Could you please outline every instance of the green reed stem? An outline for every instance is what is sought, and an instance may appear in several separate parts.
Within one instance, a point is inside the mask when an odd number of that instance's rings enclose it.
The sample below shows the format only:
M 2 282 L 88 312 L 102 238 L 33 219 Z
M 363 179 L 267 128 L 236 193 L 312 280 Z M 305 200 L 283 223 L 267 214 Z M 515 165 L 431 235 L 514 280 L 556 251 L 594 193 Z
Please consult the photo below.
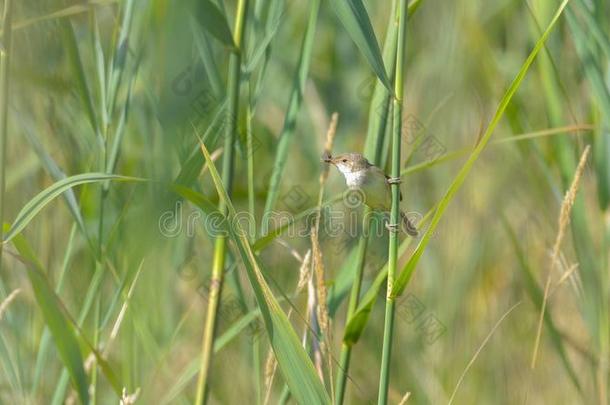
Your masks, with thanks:
M 248 101 L 246 108 L 246 122 L 247 146 L 246 151 L 247 167 L 248 207 L 249 213 L 253 220 L 255 217 L 255 199 L 254 176 L 254 151 L 253 144 L 252 121 L 254 115 L 251 103 Z M 252 228 L 248 230 L 248 235 L 251 243 L 253 243 L 256 236 L 256 231 L 255 227 L 256 221 L 252 221 Z
M 401 165 L 400 159 L 402 119 L 403 85 L 406 38 L 407 6 L 407 0 L 400 0 L 398 7 L 398 20 L 399 28 L 396 56 L 396 67 L 394 85 L 395 98 L 393 102 L 392 164 L 392 177 L 399 178 Z M 395 297 L 391 295 L 396 272 L 398 253 L 398 232 L 394 231 L 389 234 L 387 292 L 381 367 L 378 400 L 378 404 L 383 405 L 387 404 L 390 373 L 391 350 L 394 324 Z M 391 185 L 392 197 L 392 203 L 390 217 L 390 221 L 400 229 L 399 223 L 400 219 L 400 190 L 398 182 Z
M 369 111 L 369 122 L 367 136 L 365 141 L 364 154 L 372 163 L 380 167 L 385 167 L 385 160 L 383 154 L 386 137 L 386 129 L 391 103 L 391 96 L 387 89 L 377 80 L 374 90 Z M 365 263 L 366 250 L 369 239 L 367 234 L 363 234 L 359 240 L 356 272 L 350 295 L 346 320 L 350 320 L 358 305 Z M 388 76 L 393 79 L 395 74 L 397 34 L 396 15 L 396 8 L 397 0 L 393 0 L 389 20 L 389 25 L 384 44 L 383 57 L 384 63 L 389 69 Z M 343 344 L 337 375 L 335 404 L 341 405 L 344 399 L 351 354 L 352 344 Z M 409 4 L 407 12 L 407 19 L 411 18 L 421 4 L 421 0 L 414 0 Z M 369 210 L 366 206 L 362 217 L 367 221 L 363 225 L 369 229 L 371 217 Z
M 222 174 L 224 186 L 230 195 L 232 191 L 234 164 L 234 146 L 238 121 L 240 76 L 241 62 L 241 47 L 244 37 L 244 29 L 248 4 L 248 0 L 239 0 L 235 19 L 234 34 L 235 48 L 230 55 L 227 92 L 229 102 L 227 112 L 227 119 L 225 125 L 225 140 L 223 156 Z M 198 405 L 206 402 L 208 391 L 208 381 L 209 369 L 212 359 L 214 339 L 220 302 L 226 256 L 227 240 L 225 235 L 221 235 L 216 238 L 210 288 L 208 294 L 208 306 L 202 342 L 201 362 L 197 385 L 195 404 Z M 219 205 L 219 211 L 226 215 L 228 209 L 222 199 Z
M 252 105 L 252 89 L 249 83 L 248 88 L 248 102 L 246 106 L 246 120 L 247 148 L 246 148 L 248 195 L 248 211 L 251 219 L 252 219 L 250 228 L 248 230 L 248 238 L 252 244 L 256 237 L 255 204 L 254 169 L 254 156 L 252 125 L 253 116 L 254 116 Z M 261 372 L 261 362 L 260 357 L 261 351 L 259 339 L 255 339 L 252 343 L 252 360 L 255 380 L 256 404 L 259 405 L 262 403 L 262 388 L 263 380 Z M 240 295 L 244 311 L 248 310 L 243 294 Z M 236 282 L 239 286 L 239 280 L 236 276 Z
M 6 0 L 3 13 L 3 37 L 4 47 L 0 49 L 0 242 L 3 240 L 3 230 L 1 225 L 3 224 L 4 214 L 6 168 L 6 156 L 8 121 L 9 74 L 11 45 L 12 17 L 12 0 Z M 0 270 L 2 267 L 2 258 L 3 244 L 0 243 Z
M 368 242 L 368 232 L 364 232 L 359 240 L 356 273 L 350 294 L 347 311 L 346 320 L 351 319 L 358 305 L 365 263 L 365 258 Z M 343 404 L 347 379 L 351 356 L 351 350 L 352 346 L 342 342 L 339 367 L 337 372 L 336 389 L 335 404 L 339 405 Z M 368 208 L 365 208 L 364 222 L 365 226 L 368 225 L 370 215 L 367 216 Z

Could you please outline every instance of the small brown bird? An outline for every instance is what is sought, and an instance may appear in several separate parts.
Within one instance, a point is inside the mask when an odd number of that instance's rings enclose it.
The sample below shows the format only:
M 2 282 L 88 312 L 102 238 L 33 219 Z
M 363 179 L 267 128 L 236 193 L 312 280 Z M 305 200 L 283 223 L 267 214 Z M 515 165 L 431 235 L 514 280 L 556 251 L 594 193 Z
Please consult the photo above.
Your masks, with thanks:
M 333 157 L 329 154 L 323 156 L 322 161 L 328 163 L 335 165 L 345 178 L 348 188 L 353 189 L 358 189 L 363 192 L 365 199 L 364 203 L 372 209 L 385 212 L 391 211 L 391 193 L 390 184 L 401 182 L 400 179 L 393 179 L 389 177 L 378 167 L 372 164 L 362 155 L 358 153 L 345 153 Z M 417 228 L 412 224 L 405 213 L 401 211 L 400 213 L 407 233 L 412 236 L 418 236 Z

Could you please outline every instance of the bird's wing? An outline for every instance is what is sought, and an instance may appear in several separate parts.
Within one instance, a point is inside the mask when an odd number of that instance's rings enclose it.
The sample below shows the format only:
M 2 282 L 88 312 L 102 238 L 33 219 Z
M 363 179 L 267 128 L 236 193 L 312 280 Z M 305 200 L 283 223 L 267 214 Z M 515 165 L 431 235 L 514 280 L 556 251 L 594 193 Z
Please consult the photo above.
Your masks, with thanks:
M 374 165 L 371 164 L 369 171 L 370 170 L 374 170 L 383 174 L 383 177 L 385 177 L 387 186 L 388 186 L 388 193 L 391 194 L 390 191 L 390 183 L 387 182 L 390 178 L 385 172 L 378 167 Z M 400 201 L 402 201 L 402 190 L 400 193 Z

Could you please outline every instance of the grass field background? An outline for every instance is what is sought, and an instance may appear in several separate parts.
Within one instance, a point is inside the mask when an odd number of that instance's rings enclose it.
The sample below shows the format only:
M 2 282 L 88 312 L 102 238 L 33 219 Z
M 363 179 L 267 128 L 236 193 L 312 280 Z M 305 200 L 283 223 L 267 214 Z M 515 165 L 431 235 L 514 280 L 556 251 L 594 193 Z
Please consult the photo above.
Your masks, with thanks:
M 372 159 L 390 174 L 395 130 L 381 71 L 392 85 L 401 77 L 405 87 L 399 128 L 402 208 L 415 218 L 424 236 L 411 241 L 401 234 L 396 273 L 415 265 L 407 286 L 396 299 L 388 402 L 427 404 L 549 404 L 608 404 L 610 203 L 610 4 L 603 0 L 571 0 L 563 10 L 559 1 L 414 1 L 406 13 L 405 1 L 198 1 L 139 0 L 74 2 L 68 1 L 3 0 L 0 126 L 2 179 L 0 219 L 5 223 L 0 276 L 0 403 L 115 403 L 137 392 L 137 403 L 242 403 L 323 402 L 336 397 L 350 290 L 359 276 L 363 208 L 345 192 L 345 181 L 333 166 L 323 187 L 325 204 L 317 237 L 311 236 L 320 195 L 320 175 L 327 167 L 320 163 L 332 114 L 339 113 L 332 153 L 379 150 L 380 159 Z M 367 322 L 360 325 L 345 378 L 345 404 L 378 402 L 386 296 L 385 282 L 370 290 L 388 258 L 388 231 L 381 232 L 368 238 L 359 297 L 375 296 Z M 392 45 L 392 27 L 406 21 L 406 42 Z M 260 239 L 284 220 L 296 219 L 282 234 Z M 225 186 L 217 183 L 203 150 L 209 151 Z M 397 48 L 404 47 L 404 64 L 396 71 L 393 60 Z M 205 377 L 201 372 L 204 353 L 211 354 Z M 461 170 L 471 157 L 473 165 L 460 181 Z M 409 261 L 420 243 L 422 259 Z M 220 226 L 225 214 L 240 220 Z M 269 225 L 263 220 L 270 211 L 278 215 Z M 218 195 L 227 188 L 231 204 Z M 270 385 L 275 355 L 279 362 Z M 226 152 L 233 136 L 233 157 Z M 306 331 L 305 350 L 298 349 Z

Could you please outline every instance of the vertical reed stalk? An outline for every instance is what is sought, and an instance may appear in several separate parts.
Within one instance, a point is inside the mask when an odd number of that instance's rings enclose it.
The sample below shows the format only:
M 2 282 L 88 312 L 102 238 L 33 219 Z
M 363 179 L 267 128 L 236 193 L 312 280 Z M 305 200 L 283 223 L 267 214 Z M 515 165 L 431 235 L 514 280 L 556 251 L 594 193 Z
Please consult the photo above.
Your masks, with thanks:
M 234 42 L 235 46 L 230 56 L 228 78 L 227 93 L 229 101 L 225 126 L 225 139 L 222 170 L 222 178 L 224 186 L 230 195 L 232 189 L 234 165 L 234 146 L 238 121 L 239 97 L 241 58 L 241 45 L 243 41 L 248 0 L 239 0 L 235 19 L 234 34 Z M 198 378 L 195 405 L 202 404 L 207 400 L 209 367 L 212 357 L 214 339 L 223 280 L 226 254 L 227 240 L 225 235 L 221 235 L 216 238 L 211 282 L 209 288 L 207 313 L 202 342 L 201 364 Z M 228 209 L 222 199 L 219 205 L 219 211 L 226 214 Z
M 252 120 L 254 115 L 251 103 L 249 102 L 246 107 L 246 122 L 247 146 L 246 150 L 247 168 L 248 198 L 248 209 L 252 219 L 255 219 L 255 199 L 254 176 L 254 156 L 252 126 Z M 256 220 L 251 221 L 252 227 L 248 229 L 250 242 L 253 242 L 256 236 L 256 232 L 255 228 Z
M 319 343 L 322 355 L 326 357 L 329 363 L 328 366 L 329 384 L 331 389 L 331 394 L 333 389 L 332 385 L 331 348 L 332 337 L 327 305 L 327 294 L 325 282 L 325 270 L 318 236 L 319 232 L 325 184 L 328 178 L 329 170 L 329 165 L 324 165 L 319 178 L 319 190 L 317 206 L 317 212 L 314 226 L 311 232 L 312 254 L 313 260 L 314 276 L 316 281 L 317 305 L 317 312 L 322 338 Z M 338 119 L 338 113 L 334 112 L 332 116 L 326 136 L 326 140 L 324 148 L 324 154 L 329 155 L 333 148 L 334 141 Z M 323 382 L 324 376 L 320 375 Z
M 3 37 L 4 47 L 0 49 L 0 242 L 3 240 L 3 228 L 5 195 L 6 159 L 6 155 L 8 120 L 9 73 L 11 45 L 12 15 L 12 0 L 5 0 L 2 23 L 3 23 Z M 0 270 L 2 267 L 2 258 L 3 244 L 0 243 Z
M 382 167 L 382 154 L 386 131 L 386 127 L 390 104 L 391 95 L 382 83 L 377 81 L 374 90 L 369 111 L 369 124 L 364 149 L 364 154 L 373 164 Z M 357 247 L 356 273 L 352 284 L 346 317 L 346 323 L 350 320 L 358 306 L 365 264 L 366 251 L 368 246 L 371 215 L 369 208 L 365 206 L 363 212 L 363 231 Z M 383 55 L 385 65 L 390 67 L 389 77 L 394 77 L 394 70 L 396 51 L 397 32 L 395 22 L 396 0 L 393 0 L 389 20 L 389 25 L 385 40 Z M 335 404 L 342 405 L 344 400 L 348 373 L 350 362 L 352 345 L 342 343 L 340 358 L 337 374 Z
M 399 28 L 396 56 L 396 65 L 394 85 L 395 98 L 393 102 L 392 165 L 392 178 L 400 178 L 400 157 L 403 91 L 403 80 L 405 53 L 407 10 L 407 0 L 400 0 L 398 8 L 398 20 Z M 391 350 L 394 322 L 395 297 L 391 294 L 396 272 L 398 252 L 398 234 L 397 230 L 390 233 L 389 237 L 388 258 L 389 256 L 388 267 L 387 292 L 384 331 L 383 345 L 378 400 L 378 404 L 387 405 L 390 373 Z M 392 201 L 390 220 L 392 224 L 399 224 L 400 218 L 400 191 L 398 182 L 391 185 Z
M 248 83 L 248 102 L 246 105 L 246 133 L 247 137 L 246 142 L 247 177 L 248 197 L 248 210 L 251 221 L 249 221 L 248 238 L 252 244 L 256 236 L 255 196 L 254 179 L 254 157 L 252 123 L 254 114 L 253 109 L 253 97 L 251 85 Z M 261 352 L 259 340 L 255 338 L 252 344 L 252 358 L 254 374 L 256 398 L 256 405 L 262 404 L 262 383 L 260 361 L 260 356 Z M 243 299 L 244 310 L 247 310 L 245 299 Z
M 368 208 L 364 209 L 365 214 L 363 218 L 363 223 L 366 229 L 363 229 L 363 234 L 359 239 L 357 263 L 357 272 L 353 282 L 347 309 L 346 321 L 352 317 L 358 305 L 362 281 L 365 262 L 365 258 L 368 242 L 368 228 L 370 215 L 366 215 L 368 212 Z M 337 373 L 335 404 L 339 405 L 343 404 L 348 372 L 351 356 L 351 345 L 342 343 L 339 366 Z

